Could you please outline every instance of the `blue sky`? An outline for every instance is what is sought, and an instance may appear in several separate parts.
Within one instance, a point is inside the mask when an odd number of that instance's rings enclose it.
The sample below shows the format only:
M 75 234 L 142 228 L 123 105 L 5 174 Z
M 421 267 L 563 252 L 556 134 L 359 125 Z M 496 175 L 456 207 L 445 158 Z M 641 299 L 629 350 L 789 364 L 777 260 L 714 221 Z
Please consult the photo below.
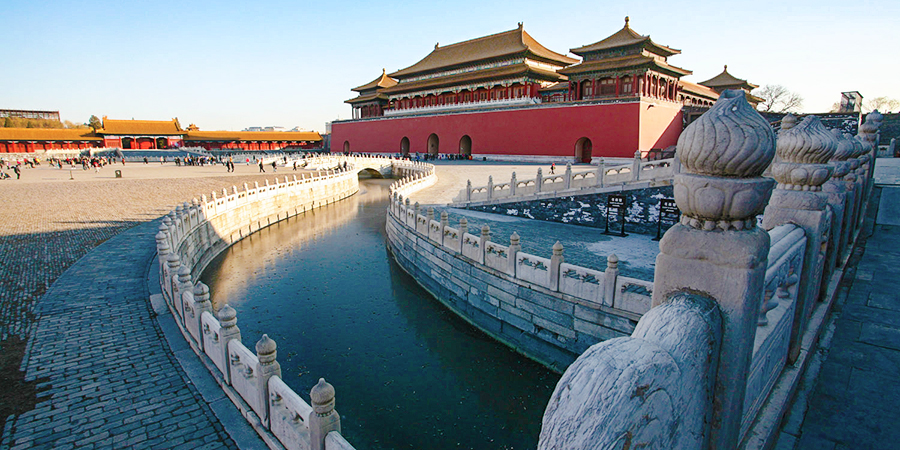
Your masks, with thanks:
M 661 44 L 683 50 L 668 62 L 695 72 L 685 79 L 696 82 L 716 76 L 727 63 L 731 74 L 759 85 L 780 84 L 803 95 L 806 112 L 827 111 L 844 90 L 859 90 L 866 99 L 882 96 L 900 99 L 900 59 L 895 48 L 900 41 L 900 2 L 893 0 L 867 1 L 794 1 L 724 2 L 572 1 L 559 3 L 530 1 L 496 4 L 473 1 L 454 2 L 260 1 L 65 1 L 5 0 L 0 9 L 0 27 L 5 37 L 0 47 L 0 108 L 59 110 L 63 119 L 86 123 L 90 115 L 161 120 L 178 117 L 183 126 L 193 122 L 203 130 L 238 130 L 251 126 L 281 126 L 323 131 L 326 121 L 350 118 L 350 106 L 342 102 L 355 95 L 349 89 L 375 79 L 384 67 L 390 72 L 413 64 L 430 52 L 437 41 L 443 45 L 512 29 L 521 21 L 531 36 L 558 53 L 603 39 L 622 27 L 624 15 L 631 16 L 631 28 Z

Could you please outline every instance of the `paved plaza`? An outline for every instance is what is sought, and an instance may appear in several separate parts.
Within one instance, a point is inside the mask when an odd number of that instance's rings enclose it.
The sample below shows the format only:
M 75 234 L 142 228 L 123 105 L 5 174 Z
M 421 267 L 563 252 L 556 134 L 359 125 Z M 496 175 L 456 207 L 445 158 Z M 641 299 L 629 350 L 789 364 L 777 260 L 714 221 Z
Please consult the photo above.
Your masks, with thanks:
M 172 355 L 148 301 L 147 273 L 154 249 L 155 220 L 185 200 L 214 190 L 295 173 L 289 170 L 259 175 L 257 166 L 238 165 L 236 173 L 227 174 L 222 166 L 180 167 L 131 163 L 92 171 L 51 169 L 45 166 L 23 171 L 21 180 L 0 180 L 0 331 L 2 335 L 0 401 L 5 422 L 0 449 L 99 447 L 234 448 L 235 444 Z M 879 191 L 882 206 L 876 223 L 874 212 L 862 235 L 869 238 L 850 261 L 859 266 L 852 270 L 821 350 L 818 382 L 810 382 L 785 427 L 778 448 L 816 449 L 891 448 L 900 438 L 896 424 L 900 419 L 900 299 L 892 284 L 900 258 L 900 215 L 897 208 L 900 188 L 888 186 Z M 548 173 L 548 165 L 451 162 L 438 164 L 439 184 L 411 198 L 424 204 L 449 202 L 470 178 L 475 186 L 485 184 L 488 176 L 505 181 L 514 169 L 520 179 L 533 177 L 538 166 Z M 113 170 L 123 170 L 123 179 L 114 178 Z

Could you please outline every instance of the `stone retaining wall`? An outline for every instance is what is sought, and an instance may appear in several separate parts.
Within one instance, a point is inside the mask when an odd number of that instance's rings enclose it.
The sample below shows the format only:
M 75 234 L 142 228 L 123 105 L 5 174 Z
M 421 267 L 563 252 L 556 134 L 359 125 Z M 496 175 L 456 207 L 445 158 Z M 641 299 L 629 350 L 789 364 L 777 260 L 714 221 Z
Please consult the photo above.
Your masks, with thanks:
M 557 243 L 550 258 L 522 252 L 518 236 L 514 234 L 508 245 L 490 241 L 487 226 L 470 235 L 465 219 L 458 228 L 448 226 L 446 214 L 439 214 L 430 207 L 424 216 L 417 208 L 404 203 L 399 195 L 395 195 L 388 213 L 386 229 L 390 248 L 398 264 L 448 308 L 505 344 L 557 371 L 562 371 L 580 354 L 590 346 L 606 339 L 630 335 L 640 315 L 649 309 L 652 283 L 618 275 L 618 258 L 611 254 L 606 270 L 602 271 L 566 264 L 562 258 L 563 247 Z
M 205 364 L 224 391 L 270 448 L 350 450 L 354 448 L 340 436 L 340 419 L 334 408 L 334 388 L 322 379 L 310 392 L 311 405 L 306 403 L 281 380 L 281 370 L 276 358 L 276 343 L 264 335 L 256 343 L 254 352 L 243 344 L 234 309 L 227 305 L 214 313 L 207 286 L 193 281 L 213 258 L 237 241 L 268 225 L 351 196 L 359 190 L 357 171 L 362 168 L 416 174 L 429 172 L 433 178 L 433 166 L 378 158 L 348 159 L 335 157 L 331 161 L 316 157 L 316 163 L 340 168 L 318 172 L 309 177 L 276 179 L 274 184 L 237 187 L 182 205 L 165 217 L 156 236 L 162 296 L 187 341 Z

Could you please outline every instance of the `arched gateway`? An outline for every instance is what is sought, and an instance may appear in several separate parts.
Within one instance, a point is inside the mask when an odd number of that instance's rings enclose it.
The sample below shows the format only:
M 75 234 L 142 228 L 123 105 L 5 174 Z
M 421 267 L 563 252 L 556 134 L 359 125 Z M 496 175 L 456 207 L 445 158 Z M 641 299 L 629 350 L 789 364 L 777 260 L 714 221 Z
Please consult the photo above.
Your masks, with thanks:
M 439 139 L 436 134 L 432 133 L 428 138 L 427 143 L 427 148 L 428 154 L 433 156 L 437 156 L 439 152 Z
M 400 142 L 400 150 L 401 154 L 404 158 L 409 156 L 409 152 L 410 142 L 408 137 L 403 137 Z
M 344 141 L 343 146 L 343 152 L 345 153 L 349 153 L 350 151 L 350 145 L 349 141 Z
M 465 135 L 460 139 L 459 146 L 459 155 L 471 156 L 472 152 L 472 140 L 470 136 Z
M 591 163 L 592 157 L 592 144 L 591 140 L 585 137 L 583 137 L 576 141 L 575 148 L 575 158 L 576 162 L 585 163 Z

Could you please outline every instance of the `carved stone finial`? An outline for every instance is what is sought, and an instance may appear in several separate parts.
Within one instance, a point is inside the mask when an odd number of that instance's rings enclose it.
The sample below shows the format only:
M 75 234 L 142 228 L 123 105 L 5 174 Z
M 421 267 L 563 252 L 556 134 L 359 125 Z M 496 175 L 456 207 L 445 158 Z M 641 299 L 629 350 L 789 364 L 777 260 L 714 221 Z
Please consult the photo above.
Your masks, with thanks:
M 257 342 L 255 347 L 259 362 L 264 365 L 273 363 L 276 359 L 277 355 L 277 346 L 274 340 L 268 337 L 267 334 L 263 334 L 260 340 Z
M 513 245 L 518 245 L 520 242 L 520 236 L 514 231 L 510 237 L 510 244 Z
M 201 281 L 198 281 L 196 285 L 194 286 L 193 291 L 194 298 L 195 302 L 199 302 L 208 301 L 210 297 L 209 296 L 209 291 L 208 286 Z
M 747 102 L 743 90 L 725 90 L 712 108 L 688 126 L 678 139 L 677 148 L 682 163 L 689 173 L 726 177 L 750 178 L 760 176 L 773 159 L 774 153 L 775 136 L 770 126 Z
M 822 124 L 820 119 L 816 116 L 807 116 L 800 124 L 779 136 L 776 148 L 776 154 L 784 161 L 803 164 L 825 164 L 833 155 L 837 147 L 834 137 Z
M 629 16 L 625 16 L 625 23 L 624 27 L 627 28 L 629 28 L 629 23 L 630 19 Z
M 608 269 L 615 269 L 618 267 L 619 259 L 616 254 L 610 254 L 607 259 Z
M 334 410 L 335 402 L 335 391 L 333 386 L 324 380 L 324 378 L 320 378 L 317 384 L 311 389 L 310 394 L 311 403 L 315 413 L 320 416 L 328 415 L 330 413 Z
M 794 115 L 789 113 L 782 118 L 781 123 L 780 131 L 783 132 L 788 130 L 796 126 L 798 122 L 798 118 Z
M 835 152 L 829 161 L 845 161 L 853 154 L 853 145 L 849 138 L 838 129 L 836 128 L 831 130 L 832 135 L 837 142 Z
M 800 124 L 780 134 L 776 151 L 781 161 L 772 165 L 772 175 L 779 183 L 778 188 L 788 190 L 803 190 L 820 191 L 822 186 L 834 172 L 834 166 L 827 164 L 836 151 L 838 143 L 834 136 L 822 124 L 819 118 L 815 116 L 807 116 Z
M 228 328 L 236 326 L 237 320 L 236 316 L 236 312 L 230 305 L 226 304 L 216 312 L 216 317 L 220 323 L 223 328 Z
M 482 237 L 489 237 L 490 235 L 490 227 L 487 225 L 483 225 L 481 229 L 481 233 Z
M 553 255 L 557 256 L 562 255 L 564 248 L 560 241 L 556 241 L 552 248 Z
M 712 108 L 689 126 L 678 139 L 677 154 L 686 170 L 675 176 L 674 185 L 675 200 L 683 214 L 680 222 L 687 226 L 708 231 L 752 228 L 756 226 L 756 215 L 762 213 L 771 194 L 773 180 L 759 177 L 773 159 L 775 152 L 775 136 L 770 126 L 747 102 L 743 91 L 726 89 Z

